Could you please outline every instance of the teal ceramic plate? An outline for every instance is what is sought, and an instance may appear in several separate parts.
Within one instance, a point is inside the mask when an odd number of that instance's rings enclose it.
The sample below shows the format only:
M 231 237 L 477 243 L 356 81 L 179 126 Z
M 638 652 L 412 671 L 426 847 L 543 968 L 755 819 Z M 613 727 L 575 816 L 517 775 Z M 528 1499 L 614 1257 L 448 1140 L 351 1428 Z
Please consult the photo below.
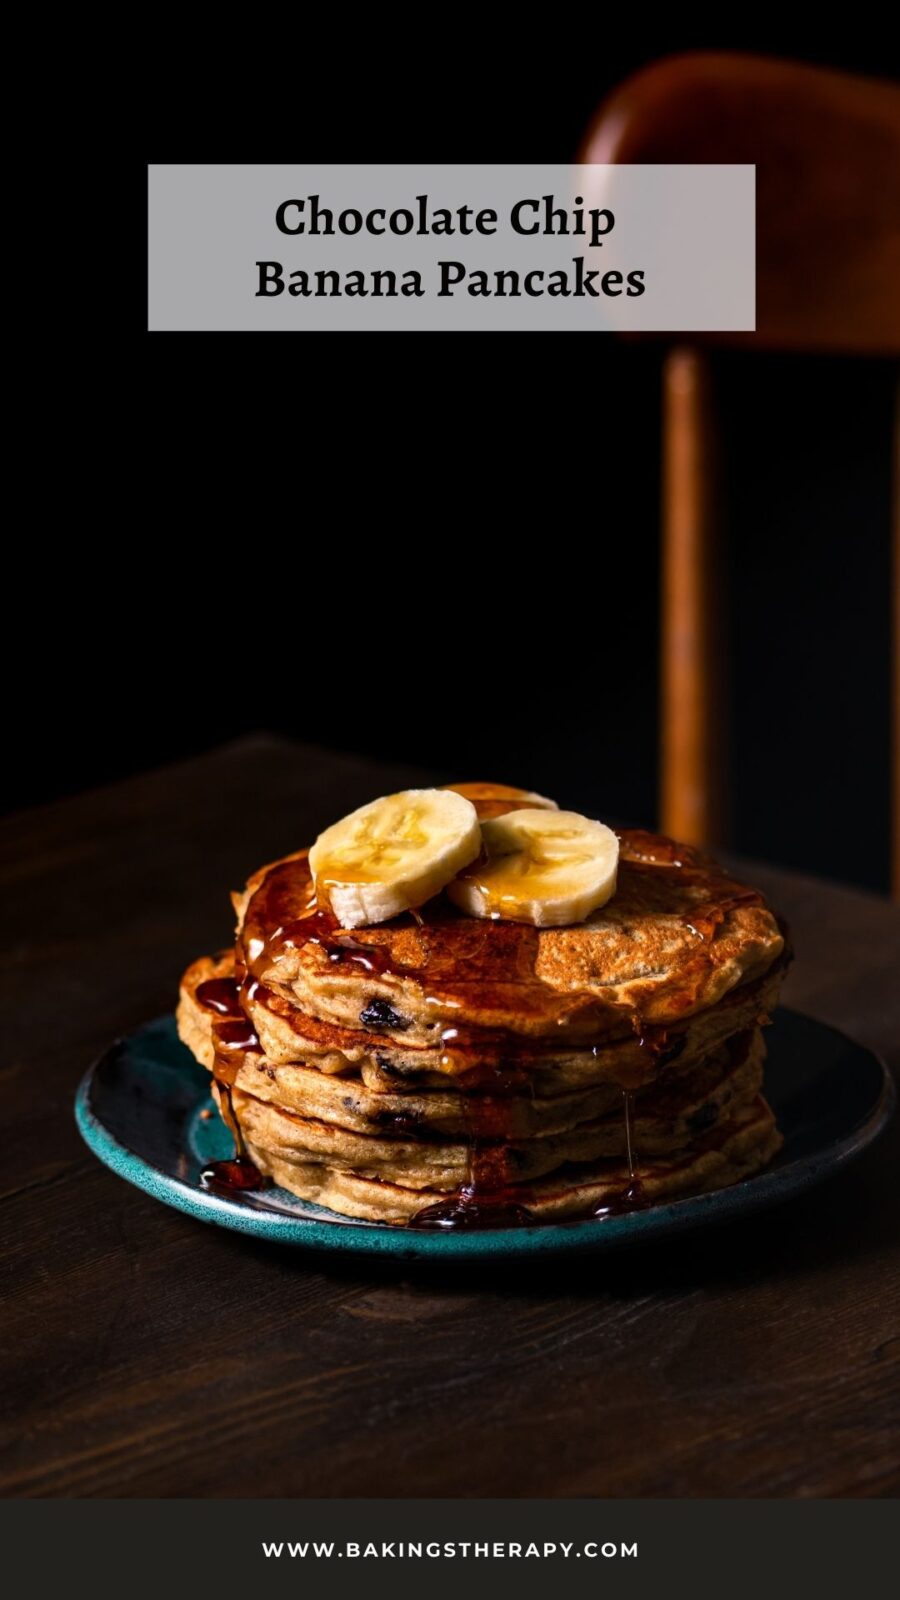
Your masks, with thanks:
M 329 1250 L 367 1252 L 405 1259 L 526 1256 L 608 1248 L 646 1240 L 704 1223 L 726 1220 L 791 1197 L 825 1178 L 867 1147 L 889 1120 L 895 1097 L 890 1073 L 875 1055 L 826 1025 L 794 1012 L 779 1009 L 768 1033 L 767 1091 L 786 1141 L 777 1162 L 758 1175 L 722 1190 L 601 1219 L 473 1232 L 417 1232 L 383 1224 L 350 1222 L 276 1188 L 238 1198 L 222 1197 L 201 1188 L 200 1173 L 208 1163 L 232 1155 L 231 1140 L 216 1114 L 210 1117 L 209 1077 L 180 1042 L 171 1016 L 151 1022 L 114 1044 L 86 1074 L 76 1097 L 76 1118 L 83 1137 L 97 1156 L 123 1179 L 196 1219 L 286 1244 Z

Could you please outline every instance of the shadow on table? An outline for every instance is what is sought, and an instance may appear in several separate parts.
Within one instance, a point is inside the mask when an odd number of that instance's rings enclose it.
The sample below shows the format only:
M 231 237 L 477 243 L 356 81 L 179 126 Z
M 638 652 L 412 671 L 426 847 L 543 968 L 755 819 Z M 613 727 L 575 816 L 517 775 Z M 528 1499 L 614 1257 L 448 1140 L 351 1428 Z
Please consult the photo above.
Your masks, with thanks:
M 228 1234 L 228 1245 L 240 1254 L 269 1255 L 279 1267 L 353 1286 L 402 1286 L 406 1293 L 444 1294 L 448 1301 L 476 1292 L 495 1296 L 636 1299 L 648 1295 L 682 1294 L 697 1289 L 733 1289 L 765 1279 L 773 1280 L 800 1273 L 806 1280 L 846 1259 L 864 1257 L 890 1246 L 893 1238 L 891 1213 L 883 1198 L 900 1141 L 894 1127 L 860 1165 L 833 1178 L 807 1194 L 755 1216 L 700 1228 L 652 1242 L 545 1258 L 429 1262 L 307 1252 Z

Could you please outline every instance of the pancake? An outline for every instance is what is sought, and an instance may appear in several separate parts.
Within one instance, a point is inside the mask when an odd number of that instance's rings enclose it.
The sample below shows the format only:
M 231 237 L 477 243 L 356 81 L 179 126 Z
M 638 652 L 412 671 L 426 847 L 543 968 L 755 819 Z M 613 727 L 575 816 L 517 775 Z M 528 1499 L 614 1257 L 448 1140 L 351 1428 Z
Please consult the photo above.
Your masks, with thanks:
M 348 1216 L 397 1224 L 462 1226 L 504 1215 L 561 1221 L 733 1183 L 768 1162 L 781 1138 L 762 1092 L 765 1051 L 761 1029 L 775 1005 L 789 957 L 782 928 L 762 897 L 699 852 L 644 831 L 622 830 L 617 893 L 583 922 L 558 928 L 466 916 L 441 895 L 387 923 L 348 932 L 315 899 L 306 850 L 263 867 L 233 899 L 238 922 L 234 949 L 194 962 L 182 979 L 178 1013 L 179 1035 L 214 1077 L 214 1097 L 244 1159 L 294 1194 Z M 521 806 L 523 793 L 493 785 L 462 785 L 483 817 Z
M 237 1081 L 231 1087 L 231 1103 L 246 1142 L 297 1158 L 360 1173 L 365 1178 L 395 1177 L 414 1189 L 450 1189 L 466 1185 L 472 1174 L 472 1141 L 482 1141 L 482 1149 L 496 1141 L 489 1164 L 503 1167 L 503 1187 L 540 1177 L 569 1162 L 584 1162 L 625 1155 L 629 1137 L 641 1155 L 670 1155 L 689 1145 L 693 1130 L 714 1130 L 719 1116 L 756 1097 L 762 1084 L 763 1039 L 757 1030 L 724 1049 L 730 1055 L 709 1073 L 709 1080 L 696 1088 L 688 1076 L 681 1093 L 671 1084 L 666 1115 L 656 1115 L 651 1102 L 634 1101 L 627 1131 L 622 1099 L 608 1115 L 557 1132 L 544 1128 L 530 1138 L 516 1139 L 509 1130 L 509 1106 L 490 1099 L 480 1107 L 473 1095 L 468 1139 L 429 1137 L 427 1125 L 406 1126 L 404 1133 L 361 1132 L 343 1122 L 325 1122 L 273 1100 L 266 1073 L 260 1074 L 248 1094 Z
M 643 1205 L 729 1185 L 753 1174 L 773 1158 L 782 1142 L 768 1104 L 761 1096 L 722 1125 L 715 1139 L 697 1143 L 676 1160 L 639 1160 L 633 1174 L 626 1161 L 608 1161 L 572 1167 L 521 1186 L 516 1196 L 536 1222 L 559 1222 L 586 1217 L 606 1208 L 613 1212 L 622 1207 L 622 1195 L 639 1183 Z M 352 1218 L 397 1224 L 410 1223 L 420 1212 L 435 1205 L 452 1209 L 459 1190 L 420 1190 L 386 1178 L 374 1179 L 302 1158 L 296 1151 L 262 1147 L 248 1138 L 248 1152 L 261 1172 L 291 1193 Z
M 534 792 L 507 785 L 476 782 L 462 782 L 443 786 L 469 799 L 474 804 L 479 820 L 494 818 L 525 807 L 554 810 L 558 809 L 556 802 Z
M 350 1132 L 388 1137 L 384 1157 L 389 1162 L 395 1151 L 389 1140 L 405 1134 L 416 1139 L 456 1136 L 466 1142 L 454 1158 L 463 1166 L 470 1141 L 482 1135 L 496 1139 L 499 1128 L 506 1143 L 561 1134 L 612 1114 L 615 1122 L 604 1142 L 603 1154 L 623 1148 L 622 1091 L 615 1083 L 540 1099 L 529 1092 L 528 1082 L 514 1088 L 506 1083 L 502 1095 L 406 1086 L 402 1092 L 372 1091 L 361 1078 L 326 1074 L 304 1063 L 275 1064 L 257 1048 L 235 1050 L 217 1069 L 212 1014 L 203 1008 L 182 1006 L 179 1013 L 180 1036 L 201 1062 L 234 1090 L 234 1107 L 241 1106 L 240 1095 L 248 1095 L 316 1123 L 325 1122 Z M 741 1094 L 746 1098 L 756 1094 L 761 1084 L 763 1049 L 759 1028 L 738 1035 L 700 1063 L 687 1063 L 681 1058 L 662 1071 L 654 1083 L 633 1095 L 633 1122 L 641 1148 L 654 1151 L 676 1148 L 698 1128 L 709 1126 L 720 1110 Z
M 305 1015 L 351 1030 L 365 1029 L 402 1048 L 448 1044 L 453 1050 L 513 1037 L 586 1047 L 655 1027 L 666 1027 L 709 1009 L 740 985 L 762 976 L 783 953 L 784 936 L 762 897 L 694 850 L 640 830 L 621 832 L 618 886 L 614 898 L 580 925 L 547 928 L 467 917 L 441 896 L 428 903 L 418 920 L 406 914 L 380 926 L 344 932 L 328 909 L 317 909 L 305 850 L 261 870 L 237 899 L 239 957 L 251 979 L 290 998 Z
M 564 1164 L 625 1155 L 629 1139 L 642 1156 L 670 1155 L 689 1144 L 694 1133 L 714 1127 L 720 1116 L 755 1098 L 761 1087 L 764 1050 L 759 1029 L 727 1045 L 721 1061 L 709 1063 L 699 1084 L 692 1073 L 669 1085 L 661 1114 L 654 1106 L 652 1093 L 633 1101 L 627 1125 L 621 1097 L 615 1109 L 601 1117 L 554 1132 L 548 1124 L 524 1139 L 511 1133 L 512 1108 L 508 1102 L 489 1097 L 481 1104 L 472 1096 L 469 1127 L 463 1140 L 444 1137 L 410 1115 L 401 1130 L 359 1129 L 360 1115 L 353 1126 L 354 1098 L 350 1092 L 333 1107 L 335 1120 L 321 1120 L 290 1106 L 276 1076 L 273 1084 L 264 1070 L 255 1077 L 241 1073 L 230 1089 L 231 1106 L 247 1143 L 372 1177 L 392 1176 L 410 1187 L 462 1188 L 471 1179 L 473 1140 L 482 1155 L 491 1146 L 484 1165 L 501 1168 L 504 1187 L 552 1172 Z M 294 1068 L 293 1097 L 302 1106 L 304 1087 Z
M 395 1045 L 388 1037 L 369 1031 L 346 1029 L 309 1017 L 284 993 L 251 981 L 242 987 L 240 1001 L 269 1066 L 301 1062 L 315 1066 L 321 1073 L 360 1076 L 373 1092 L 389 1093 L 412 1088 L 458 1088 L 460 1092 L 497 1089 L 498 1079 L 527 1080 L 529 1093 L 539 1098 L 604 1086 L 638 1088 L 672 1059 L 687 1065 L 702 1060 L 730 1037 L 765 1020 L 777 1001 L 783 971 L 779 962 L 760 978 L 728 993 L 714 1008 L 684 1019 L 649 1041 L 635 1034 L 587 1049 L 523 1039 L 471 1043 L 466 1047 Z M 182 1038 L 207 1067 L 211 1064 L 210 1014 L 196 996 L 203 983 L 234 977 L 234 957 L 230 951 L 192 963 L 182 978 L 178 1018 Z

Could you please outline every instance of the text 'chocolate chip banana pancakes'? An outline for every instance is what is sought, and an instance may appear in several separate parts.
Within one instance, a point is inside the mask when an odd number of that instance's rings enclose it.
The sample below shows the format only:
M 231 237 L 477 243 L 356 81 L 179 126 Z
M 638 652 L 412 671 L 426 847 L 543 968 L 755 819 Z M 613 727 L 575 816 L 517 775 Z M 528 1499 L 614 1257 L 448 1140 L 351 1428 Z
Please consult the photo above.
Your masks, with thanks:
M 205 1180 L 221 1190 L 260 1187 L 268 1181 L 346 1217 L 423 1228 L 495 1227 L 607 1215 L 666 1198 L 727 1185 L 756 1171 L 772 1158 L 782 1142 L 763 1092 L 764 1027 L 788 964 L 784 932 L 762 897 L 693 849 L 645 831 L 611 829 L 530 792 L 495 784 L 462 784 L 443 789 L 410 790 L 373 801 L 326 829 L 313 846 L 258 870 L 234 901 L 238 920 L 234 950 L 196 961 L 183 977 L 178 1017 L 180 1036 L 214 1077 L 214 1096 L 236 1142 L 235 1160 L 212 1167 Z

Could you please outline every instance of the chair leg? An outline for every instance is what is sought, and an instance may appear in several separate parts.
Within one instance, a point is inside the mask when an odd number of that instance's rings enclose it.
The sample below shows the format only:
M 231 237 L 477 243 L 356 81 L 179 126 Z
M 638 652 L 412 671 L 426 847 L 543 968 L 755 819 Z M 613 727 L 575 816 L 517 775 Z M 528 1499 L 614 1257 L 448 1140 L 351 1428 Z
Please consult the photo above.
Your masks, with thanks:
M 892 847 L 891 858 L 891 884 L 893 898 L 900 903 L 900 384 L 898 384 L 895 407 L 894 428 L 892 575 L 892 620 L 891 755 L 892 806 L 891 811 Z
M 890 634 L 894 659 L 890 689 L 890 786 L 892 790 L 892 804 L 890 808 L 890 889 L 896 901 L 900 901 L 900 384 L 897 384 L 897 397 L 894 408 L 894 537 L 892 541 L 892 570 L 890 574 L 890 586 L 894 595 L 890 620 Z
M 663 478 L 661 604 L 661 823 L 665 832 L 695 844 L 720 844 L 725 841 L 724 658 L 724 594 L 715 513 L 715 441 L 708 359 L 699 351 L 678 346 L 667 354 L 663 375 Z

